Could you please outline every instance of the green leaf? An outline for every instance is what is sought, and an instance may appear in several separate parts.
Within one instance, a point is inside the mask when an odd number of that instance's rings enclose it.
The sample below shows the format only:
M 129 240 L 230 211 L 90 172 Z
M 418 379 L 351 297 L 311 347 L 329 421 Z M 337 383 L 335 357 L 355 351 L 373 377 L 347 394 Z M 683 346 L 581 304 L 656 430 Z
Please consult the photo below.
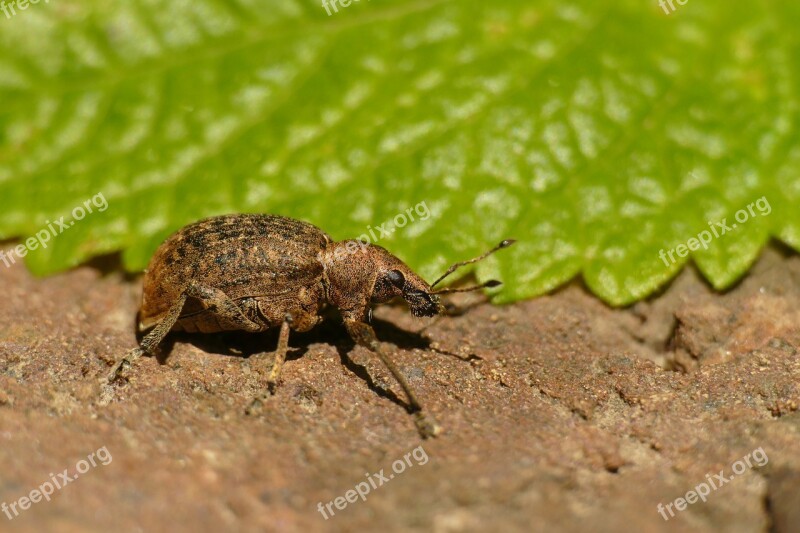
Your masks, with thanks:
M 506 282 L 494 298 L 502 303 L 543 294 L 579 275 L 600 298 L 620 306 L 655 292 L 692 259 L 715 287 L 726 288 L 744 274 L 771 236 L 798 250 L 800 240 L 800 148 L 797 144 L 800 6 L 795 2 L 691 1 L 668 13 L 654 1 L 495 0 L 491 2 L 358 0 L 328 15 L 318 0 L 224 0 L 97 2 L 86 0 L 62 0 L 28 5 L 0 22 L 0 238 L 30 237 L 99 194 L 109 202 L 26 255 L 30 269 L 42 275 L 73 266 L 95 255 L 121 250 L 127 269 L 142 269 L 162 239 L 185 223 L 224 212 L 272 212 L 312 221 L 336 238 L 356 237 L 420 205 L 431 211 L 378 240 L 430 280 L 455 260 L 468 258 L 511 236 L 520 242 L 476 267 L 481 281 L 495 276 Z M 748 220 L 699 247 L 691 239 L 744 209 Z

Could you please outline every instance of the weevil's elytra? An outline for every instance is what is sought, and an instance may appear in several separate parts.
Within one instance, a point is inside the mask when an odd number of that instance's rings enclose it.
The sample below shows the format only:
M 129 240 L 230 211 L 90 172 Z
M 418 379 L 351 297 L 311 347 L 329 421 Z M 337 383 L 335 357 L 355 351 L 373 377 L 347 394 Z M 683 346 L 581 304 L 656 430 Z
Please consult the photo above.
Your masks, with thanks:
M 319 312 L 323 305 L 333 305 L 340 310 L 347 330 L 355 342 L 373 351 L 384 363 L 403 389 L 415 414 L 418 428 L 424 438 L 436 434 L 436 426 L 426 419 L 422 406 L 403 376 L 382 348 L 368 322 L 372 306 L 402 296 L 415 316 L 433 316 L 443 311 L 438 294 L 467 291 L 500 285 L 496 280 L 464 289 L 432 290 L 436 285 L 461 266 L 476 262 L 515 241 L 507 240 L 475 259 L 454 264 L 433 284 L 428 284 L 399 259 L 380 246 L 349 240 L 335 242 L 323 231 L 308 223 L 276 215 L 242 214 L 209 218 L 186 226 L 168 238 L 155 253 L 145 273 L 139 328 L 148 332 L 139 346 L 117 362 L 106 380 L 113 381 L 143 353 L 151 353 L 170 331 L 211 333 L 234 330 L 257 332 L 280 326 L 280 333 L 273 366 L 267 381 L 270 391 L 277 385 L 287 349 L 290 330 L 307 331 L 321 320 Z
M 144 331 L 151 328 L 163 318 L 179 295 L 194 281 L 221 291 L 243 309 L 252 322 L 261 326 L 258 331 L 281 325 L 288 312 L 294 317 L 293 330 L 306 331 L 317 323 L 317 312 L 321 302 L 323 265 L 319 256 L 332 242 L 331 238 L 313 225 L 288 218 L 268 215 L 235 215 L 207 219 L 188 226 L 171 236 L 156 252 L 149 266 L 144 284 L 143 301 L 140 316 L 140 329 Z M 241 329 L 238 325 L 227 323 L 198 299 L 188 299 L 173 329 L 206 333 Z

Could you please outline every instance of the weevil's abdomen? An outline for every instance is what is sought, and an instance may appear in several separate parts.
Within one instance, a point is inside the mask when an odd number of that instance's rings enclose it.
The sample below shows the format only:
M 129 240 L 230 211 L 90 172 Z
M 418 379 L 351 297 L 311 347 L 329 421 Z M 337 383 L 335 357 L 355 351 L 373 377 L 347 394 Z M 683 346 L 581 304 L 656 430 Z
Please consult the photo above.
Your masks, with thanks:
M 332 241 L 329 236 L 318 228 L 308 223 L 276 215 L 240 214 L 208 218 L 186 226 L 168 238 L 156 251 L 148 267 L 144 280 L 143 298 L 140 316 L 140 329 L 148 329 L 156 324 L 192 281 L 206 287 L 220 289 L 233 301 L 253 297 L 280 300 L 300 287 L 314 285 L 322 278 L 323 267 L 319 259 L 321 253 Z M 202 310 L 198 302 L 189 299 L 182 315 L 192 314 Z

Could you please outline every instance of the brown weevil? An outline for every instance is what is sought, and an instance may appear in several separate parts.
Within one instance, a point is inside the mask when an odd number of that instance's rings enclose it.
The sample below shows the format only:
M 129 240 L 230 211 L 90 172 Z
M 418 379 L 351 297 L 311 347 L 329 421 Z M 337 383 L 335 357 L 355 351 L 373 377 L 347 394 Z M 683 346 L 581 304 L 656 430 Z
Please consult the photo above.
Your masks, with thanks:
M 493 280 L 469 288 L 432 290 L 438 283 L 461 266 L 475 262 L 515 242 L 507 239 L 478 258 L 453 264 L 434 284 L 428 284 L 399 259 L 380 246 L 356 240 L 335 241 L 314 225 L 282 216 L 255 214 L 237 214 L 208 218 L 186 226 L 172 235 L 157 249 L 145 273 L 138 329 L 147 333 L 138 346 L 116 363 L 105 381 L 112 382 L 143 353 L 151 354 L 170 331 L 211 333 L 236 330 L 259 332 L 279 326 L 280 331 L 271 371 L 267 380 L 269 392 L 274 393 L 286 355 L 290 328 L 303 333 L 322 321 L 319 313 L 325 304 L 339 308 L 349 334 L 355 342 L 377 354 L 405 392 L 419 431 L 423 437 L 433 436 L 438 428 L 426 418 L 421 404 L 405 378 L 380 345 L 369 322 L 372 306 L 400 296 L 407 302 L 414 317 L 429 317 L 444 312 L 438 294 L 471 291 L 501 285 Z

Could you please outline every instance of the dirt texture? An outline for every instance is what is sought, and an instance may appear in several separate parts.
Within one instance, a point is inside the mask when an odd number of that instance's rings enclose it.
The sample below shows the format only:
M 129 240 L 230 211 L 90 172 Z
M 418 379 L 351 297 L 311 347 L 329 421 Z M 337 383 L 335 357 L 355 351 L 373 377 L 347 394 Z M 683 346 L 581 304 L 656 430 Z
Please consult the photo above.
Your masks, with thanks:
M 453 297 L 455 316 L 416 320 L 401 306 L 376 309 L 375 330 L 442 430 L 437 439 L 420 440 L 400 389 L 377 358 L 352 343 L 335 315 L 310 333 L 294 335 L 278 392 L 247 414 L 252 399 L 263 392 L 271 358 L 278 334 L 173 335 L 158 357 L 142 357 L 129 373 L 130 380 L 105 389 L 97 383 L 115 360 L 135 345 L 134 327 L 142 280 L 126 277 L 102 262 L 46 279 L 35 279 L 20 264 L 0 270 L 0 504 L 16 504 L 18 517 L 0 512 L 1 531 L 435 531 L 798 531 L 800 524 L 800 364 L 800 258 L 774 248 L 764 254 L 747 278 L 725 294 L 715 293 L 689 268 L 658 296 L 627 309 L 609 309 L 576 282 L 555 294 L 503 307 L 489 305 L 478 296 Z M 22 511 L 20 500 L 66 469 L 70 475 L 86 471 L 52 495 Z M 674 502 L 721 472 L 728 481 L 680 512 Z M 364 500 L 348 492 L 369 479 L 374 483 Z M 340 506 L 326 519 L 317 507 L 337 500 Z M 85 468 L 91 453 L 114 459 Z M 657 505 L 671 505 L 675 516 L 665 521 Z

